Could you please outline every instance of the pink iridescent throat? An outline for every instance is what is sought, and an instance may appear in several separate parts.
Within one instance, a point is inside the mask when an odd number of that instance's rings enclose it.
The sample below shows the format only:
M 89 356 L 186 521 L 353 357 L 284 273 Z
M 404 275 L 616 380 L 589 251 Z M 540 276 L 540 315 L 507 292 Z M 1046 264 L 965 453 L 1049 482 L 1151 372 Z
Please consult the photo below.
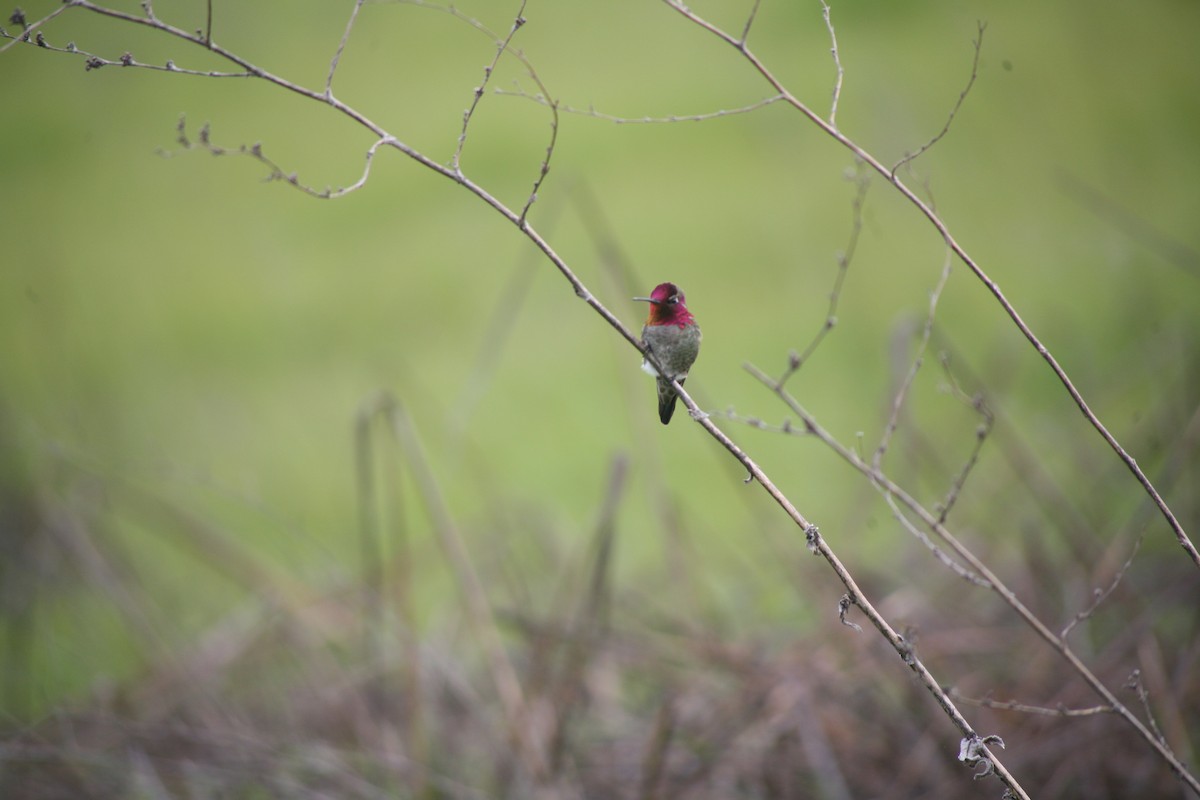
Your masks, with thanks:
M 651 303 L 649 315 L 646 324 L 650 326 L 676 325 L 681 328 L 694 323 L 693 317 L 684 304 Z

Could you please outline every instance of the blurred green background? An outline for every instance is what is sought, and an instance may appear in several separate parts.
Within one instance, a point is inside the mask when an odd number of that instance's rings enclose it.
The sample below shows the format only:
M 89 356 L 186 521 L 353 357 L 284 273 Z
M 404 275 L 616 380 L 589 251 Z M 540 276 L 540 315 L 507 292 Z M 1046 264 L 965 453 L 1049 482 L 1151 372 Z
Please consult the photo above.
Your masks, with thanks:
M 761 491 L 684 414 L 663 429 L 636 353 L 589 309 L 522 235 L 461 188 L 391 151 L 380 152 L 367 187 L 339 201 L 316 200 L 275 182 L 252 159 L 183 151 L 175 142 L 179 115 L 227 148 L 261 141 L 268 156 L 318 189 L 356 181 L 371 137 L 329 108 L 253 80 L 216 80 L 115 67 L 85 72 L 82 59 L 19 45 L 0 55 L 3 253 L 0 271 L 0 363 L 10 628 L 35 632 L 22 662 L 6 661 L 13 713 L 26 718 L 130 676 L 262 591 L 194 534 L 198 525 L 317 594 L 354 582 L 360 574 L 353 430 L 358 409 L 385 390 L 404 402 L 497 604 L 552 609 L 595 523 L 614 456 L 628 455 L 631 487 L 619 509 L 616 584 L 644 593 L 647 606 L 687 610 L 721 628 L 800 630 L 833 607 L 839 588 Z M 1200 5 L 1193 2 L 852 2 L 832 4 L 846 78 L 837 121 L 845 133 L 889 164 L 936 135 L 969 78 L 978 21 L 987 22 L 977 80 L 946 138 L 911 165 L 910 185 L 927 185 L 941 214 L 1068 371 L 1103 420 L 1154 478 L 1197 401 L 1200 217 Z M 618 248 L 640 295 L 665 279 L 681 284 L 706 335 L 689 387 L 703 407 L 782 422 L 786 409 L 742 369 L 748 361 L 776 374 L 819 331 L 854 219 L 852 156 L 791 109 L 777 105 L 705 122 L 622 124 L 564 112 L 550 171 L 530 218 L 600 300 L 637 331 L 643 314 L 609 254 Z M 531 2 L 515 41 L 560 103 L 626 118 L 700 114 L 752 104 L 772 92 L 737 54 L 660 2 Z M 841 440 L 873 449 L 944 259 L 937 233 L 875 176 L 832 333 L 790 387 Z M 957 264 L 941 299 L 934 348 L 949 348 L 989 401 L 1107 541 L 1144 496 L 979 282 Z M 442 11 L 399 4 L 366 5 L 334 83 L 337 96 L 435 160 L 450 161 L 467 104 L 496 48 L 487 36 Z M 891 587 L 931 563 L 925 553 L 896 556 L 902 532 L 866 485 L 817 443 L 723 423 L 860 573 Z M 350 3 L 215 3 L 214 39 L 268 70 L 320 89 Z M 462 168 L 510 207 L 524 204 L 549 140 L 550 113 L 528 98 L 487 93 L 473 117 Z M 902 434 L 890 462 L 924 500 L 936 503 L 970 450 L 977 417 L 948 393 L 932 352 L 915 387 L 904 429 L 933 436 L 937 467 L 917 472 L 921 437 Z M 800 98 L 827 114 L 834 73 L 819 2 L 763 2 L 750 44 Z M 74 566 L 80 553 L 21 561 L 20 507 L 102 521 L 130 571 L 108 584 Z M 206 70 L 224 66 L 201 50 L 76 10 L 44 29 L 51 44 Z M 986 452 L 961 523 L 970 543 L 998 554 L 1019 529 L 1046 531 L 1044 513 L 1017 493 L 1001 460 Z M 420 624 L 435 631 L 458 613 L 445 566 L 413 511 Z M 456 7 L 498 32 L 508 31 L 517 4 L 463 0 Z M 157 15 L 190 30 L 204 25 L 203 2 L 155 2 Z M 1196 519 L 1195 468 L 1165 493 L 1181 518 Z M 697 2 L 696 11 L 739 31 L 750 3 Z M 489 87 L 536 93 L 521 64 L 503 58 Z M 1146 548 L 1177 554 L 1164 523 L 1152 519 Z M 30 1 L 24 11 L 35 20 L 58 4 Z

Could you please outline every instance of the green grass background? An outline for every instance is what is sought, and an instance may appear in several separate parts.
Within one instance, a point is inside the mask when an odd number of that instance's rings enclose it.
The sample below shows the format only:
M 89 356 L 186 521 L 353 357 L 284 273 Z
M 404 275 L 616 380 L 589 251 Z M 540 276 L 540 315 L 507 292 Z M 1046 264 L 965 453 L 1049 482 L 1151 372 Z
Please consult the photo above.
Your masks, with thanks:
M 156 653 L 184 643 L 255 593 L 214 558 L 196 553 L 184 528 L 129 501 L 132 490 L 160 499 L 307 585 L 333 588 L 359 575 L 352 428 L 360 404 L 385 389 L 401 398 L 419 429 L 440 484 L 498 603 L 551 610 L 564 591 L 562 566 L 585 550 L 614 454 L 629 454 L 631 490 L 619 513 L 618 584 L 644 593 L 648 606 L 681 609 L 737 630 L 799 630 L 840 591 L 762 492 L 684 414 L 662 429 L 636 353 L 591 312 L 521 235 L 464 190 L 390 151 L 381 152 L 367 188 L 338 201 L 317 201 L 275 182 L 251 159 L 179 151 L 174 136 L 180 114 L 230 148 L 261 141 L 268 155 L 318 188 L 357 180 L 370 137 L 328 108 L 248 79 L 213 80 L 115 67 L 84 73 L 82 59 L 18 45 L 0 56 L 0 221 L 0 381 L 7 480 L 13 497 L 55 498 L 96 512 L 135 565 L 133 602 L 148 616 L 151 643 L 132 630 L 109 591 L 52 562 L 38 573 L 36 643 L 17 680 L 33 713 L 131 675 Z M 978 20 L 988 23 L 976 83 L 946 138 L 912 165 L 947 222 L 1055 354 L 1103 419 L 1153 476 L 1172 433 L 1144 428 L 1155 408 L 1194 405 L 1199 298 L 1200 68 L 1197 3 L 853 2 L 833 3 L 845 80 L 838 119 L 841 130 L 888 163 L 937 134 L 969 76 Z M 579 193 L 591 195 L 645 292 L 664 279 L 681 284 L 706 336 L 690 387 L 705 408 L 782 421 L 786 410 L 742 370 L 747 361 L 777 373 L 818 331 L 852 222 L 852 157 L 795 112 L 778 105 L 712 121 L 642 126 L 563 113 L 550 173 L 530 218 L 606 306 L 636 330 L 644 312 L 606 270 Z M 529 2 L 517 43 L 562 104 L 632 118 L 706 113 L 751 104 L 772 92 L 737 54 L 659 2 Z M 878 441 L 897 364 L 888 354 L 899 332 L 921 321 L 944 256 L 937 234 L 882 181 L 874 179 L 834 331 L 791 388 L 843 441 Z M 985 381 L 989 397 L 1106 536 L 1143 495 L 978 281 L 957 264 L 940 304 L 939 333 Z M 449 162 L 472 91 L 494 54 L 493 41 L 443 12 L 392 3 L 365 6 L 335 82 L 337 95 L 435 159 Z M 899 529 L 866 487 L 816 443 L 730 426 L 734 435 L 856 568 L 897 583 L 928 556 L 896 557 Z M 320 88 L 350 3 L 216 4 L 214 39 L 275 73 Z M 487 94 L 474 117 L 462 167 L 510 206 L 524 203 L 549 139 L 549 112 L 525 98 Z M 749 42 L 796 94 L 824 114 L 835 77 L 819 2 L 764 2 Z M 73 10 L 45 29 L 51 43 L 204 69 L 221 65 L 198 49 Z M 976 418 L 943 391 L 931 357 L 914 392 L 911 426 L 936 431 L 944 469 L 916 485 L 933 503 L 969 450 Z M 986 458 L 965 526 L 986 549 L 1038 514 L 986 470 L 1004 471 Z M 458 615 L 444 565 L 413 511 L 422 623 L 432 631 Z M 1184 249 L 1175 261 L 1079 199 L 1079 182 Z M 507 31 L 517 4 L 461 1 L 456 6 L 498 31 Z M 203 25 L 203 2 L 156 2 L 157 15 L 188 29 Z M 696 11 L 739 31 L 750 3 L 696 3 Z M 537 90 L 516 60 L 504 58 L 491 88 Z M 664 534 L 655 507 L 664 492 L 677 506 L 684 542 Z M 479 368 L 495 316 L 514 315 L 496 358 Z M 686 548 L 694 591 L 682 592 L 671 559 Z M 1195 489 L 1183 480 L 1167 500 L 1194 513 Z M 500 301 L 525 273 L 529 291 L 512 310 Z M 1164 523 L 1154 521 L 1147 546 L 1173 548 Z M 31 20 L 57 4 L 29 2 Z

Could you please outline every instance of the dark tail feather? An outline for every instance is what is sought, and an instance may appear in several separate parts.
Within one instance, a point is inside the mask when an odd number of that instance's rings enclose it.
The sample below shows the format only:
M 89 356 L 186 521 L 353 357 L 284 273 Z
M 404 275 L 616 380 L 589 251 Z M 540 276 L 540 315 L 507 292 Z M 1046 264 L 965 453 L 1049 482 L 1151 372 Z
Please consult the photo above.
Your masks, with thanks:
M 658 389 L 659 411 L 660 419 L 663 425 L 668 424 L 672 417 L 678 398 L 677 394 L 669 382 L 660 379 L 657 383 Z M 680 378 L 679 382 L 681 386 L 684 381 Z

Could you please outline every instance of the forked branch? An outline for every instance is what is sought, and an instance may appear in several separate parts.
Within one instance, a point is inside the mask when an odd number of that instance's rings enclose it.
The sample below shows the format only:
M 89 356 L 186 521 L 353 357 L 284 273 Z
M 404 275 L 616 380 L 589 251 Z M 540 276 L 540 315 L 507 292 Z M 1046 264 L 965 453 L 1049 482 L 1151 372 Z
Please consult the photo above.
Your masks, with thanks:
M 796 97 L 742 39 L 733 35 L 697 14 L 678 0 L 662 0 L 690 21 L 738 50 L 760 76 L 790 105 L 806 117 L 814 124 L 882 176 L 929 221 L 956 255 L 986 287 L 1020 331 L 1051 369 L 1086 419 L 1123 462 L 1155 504 L 1173 532 L 1178 542 L 1196 566 L 1200 569 L 1200 554 L 1173 512 L 1135 460 L 1101 422 L 1057 360 L 1024 320 L 996 283 L 958 241 L 935 210 L 887 166 Z

